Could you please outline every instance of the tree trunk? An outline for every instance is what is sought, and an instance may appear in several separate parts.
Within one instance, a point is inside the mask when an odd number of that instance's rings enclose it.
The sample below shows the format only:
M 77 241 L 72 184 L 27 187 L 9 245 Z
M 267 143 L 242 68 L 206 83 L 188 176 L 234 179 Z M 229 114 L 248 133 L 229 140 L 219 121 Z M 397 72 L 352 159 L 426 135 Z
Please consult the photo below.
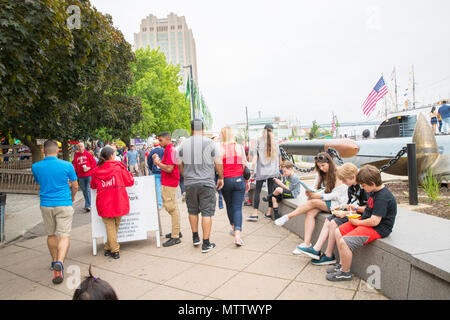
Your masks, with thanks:
M 68 140 L 66 139 L 65 138 L 62 142 L 62 146 L 63 160 L 68 161 L 70 161 L 69 156 L 70 156 L 69 153 Z
M 37 144 L 37 142 L 35 138 L 28 137 L 25 139 L 19 139 L 22 141 L 31 149 L 32 155 L 32 162 L 33 164 L 42 160 L 43 160 L 44 156 L 43 151 L 43 146 Z

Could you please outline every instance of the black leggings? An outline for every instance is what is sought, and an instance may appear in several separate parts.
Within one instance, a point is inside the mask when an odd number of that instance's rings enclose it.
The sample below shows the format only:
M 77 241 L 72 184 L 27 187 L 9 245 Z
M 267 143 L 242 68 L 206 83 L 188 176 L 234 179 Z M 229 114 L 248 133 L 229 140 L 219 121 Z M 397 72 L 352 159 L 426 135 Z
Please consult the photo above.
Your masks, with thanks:
M 260 198 L 260 194 L 262 189 L 263 184 L 265 180 L 259 180 L 261 181 L 256 181 L 256 186 L 254 195 L 253 206 L 254 209 L 259 209 Z M 268 178 L 267 181 L 268 194 L 272 194 L 274 191 L 276 186 L 273 178 Z

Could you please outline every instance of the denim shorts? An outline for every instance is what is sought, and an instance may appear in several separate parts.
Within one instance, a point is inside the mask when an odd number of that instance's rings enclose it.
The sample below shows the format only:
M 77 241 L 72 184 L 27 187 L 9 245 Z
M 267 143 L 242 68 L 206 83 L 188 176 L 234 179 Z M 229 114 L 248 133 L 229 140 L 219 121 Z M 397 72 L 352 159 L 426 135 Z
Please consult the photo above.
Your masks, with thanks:
M 214 216 L 216 207 L 216 192 L 215 188 L 208 185 L 196 184 L 191 185 L 185 185 L 186 193 L 186 203 L 189 215 L 197 215 L 201 213 L 203 217 L 210 217 Z

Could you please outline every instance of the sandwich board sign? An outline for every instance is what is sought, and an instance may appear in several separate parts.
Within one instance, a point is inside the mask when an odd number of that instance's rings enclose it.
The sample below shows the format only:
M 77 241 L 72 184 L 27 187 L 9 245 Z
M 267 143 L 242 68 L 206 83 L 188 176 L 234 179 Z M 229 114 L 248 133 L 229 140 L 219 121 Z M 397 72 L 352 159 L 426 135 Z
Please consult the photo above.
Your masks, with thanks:
M 151 231 L 155 231 L 157 247 L 160 247 L 160 227 L 159 212 L 157 203 L 155 181 L 154 176 L 146 176 L 144 177 L 135 177 L 133 186 L 127 188 L 130 204 L 130 213 L 122 217 L 117 237 L 119 243 L 142 240 L 147 239 L 147 232 Z M 96 206 L 96 200 L 97 190 L 91 189 L 91 217 L 93 254 L 97 256 L 97 238 L 103 238 L 103 242 L 106 243 L 107 235 L 105 225 L 98 214 Z

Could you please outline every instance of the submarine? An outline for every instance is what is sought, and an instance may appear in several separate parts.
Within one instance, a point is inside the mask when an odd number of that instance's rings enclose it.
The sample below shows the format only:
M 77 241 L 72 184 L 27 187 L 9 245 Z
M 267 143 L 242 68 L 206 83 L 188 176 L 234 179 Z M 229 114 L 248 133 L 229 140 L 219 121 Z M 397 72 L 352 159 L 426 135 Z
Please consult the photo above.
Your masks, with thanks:
M 450 135 L 441 135 L 435 136 L 431 127 L 422 113 L 417 115 L 391 118 L 385 121 L 378 127 L 375 139 L 356 140 L 348 139 L 337 139 L 311 140 L 299 142 L 286 142 L 279 145 L 290 155 L 314 156 L 318 153 L 326 151 L 330 148 L 336 149 L 344 162 L 351 162 L 359 167 L 368 164 L 381 168 L 397 155 L 399 151 L 409 143 L 414 142 L 416 146 L 416 157 L 419 181 L 423 179 L 429 168 L 437 176 L 450 181 Z M 394 175 L 407 176 L 407 155 L 403 155 L 399 161 L 383 172 Z

